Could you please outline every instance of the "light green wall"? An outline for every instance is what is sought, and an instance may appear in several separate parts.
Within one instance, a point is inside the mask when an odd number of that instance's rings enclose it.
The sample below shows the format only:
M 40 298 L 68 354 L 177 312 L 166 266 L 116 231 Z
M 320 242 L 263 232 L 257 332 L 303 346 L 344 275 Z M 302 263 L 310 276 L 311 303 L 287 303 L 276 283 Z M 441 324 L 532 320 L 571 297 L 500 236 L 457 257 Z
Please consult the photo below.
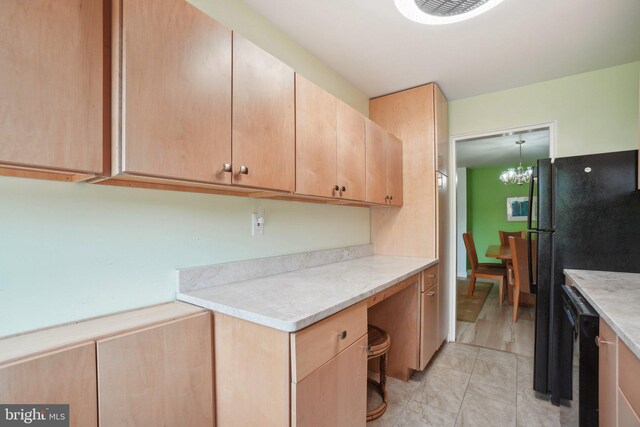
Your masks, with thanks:
M 0 177 L 0 336 L 175 299 L 176 269 L 238 260 L 369 243 L 369 209 L 199 194 Z M 265 236 L 257 238 L 250 235 L 251 213 L 261 206 L 266 210 Z
M 175 299 L 176 269 L 185 267 L 370 243 L 369 209 L 162 191 L 134 189 L 0 177 L 0 336 L 11 334 Z M 239 0 L 191 0 L 194 4 L 231 29 L 236 30 L 327 90 L 367 114 L 369 98 Z M 260 238 L 250 237 L 250 215 L 260 206 L 266 209 L 265 235 Z
M 242 0 L 186 0 L 211 16 L 228 28 L 237 32 L 269 52 L 292 67 L 299 73 L 358 110 L 368 116 L 369 106 L 369 99 L 363 92 L 334 71 L 272 24 L 268 20 L 245 4 Z
M 450 135 L 509 128 L 557 120 L 557 156 L 562 157 L 585 154 L 638 149 L 638 124 L 640 61 L 628 64 L 488 94 L 453 101 L 449 102 Z
M 467 168 L 467 229 L 472 232 L 478 255 L 479 262 L 500 262 L 496 259 L 484 257 L 487 246 L 500 244 L 498 231 L 519 231 L 526 230 L 526 222 L 508 222 L 506 218 L 506 198 L 513 196 L 528 196 L 528 185 L 506 185 L 500 182 L 498 178 L 501 172 L 508 167 L 513 167 L 513 165 L 487 168 Z

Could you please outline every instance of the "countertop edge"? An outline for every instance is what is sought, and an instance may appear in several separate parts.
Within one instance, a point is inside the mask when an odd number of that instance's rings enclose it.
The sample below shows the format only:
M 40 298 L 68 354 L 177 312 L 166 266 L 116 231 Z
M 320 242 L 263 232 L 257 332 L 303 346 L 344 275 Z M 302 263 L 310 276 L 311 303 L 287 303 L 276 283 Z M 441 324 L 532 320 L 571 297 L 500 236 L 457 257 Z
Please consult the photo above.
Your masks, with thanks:
M 570 269 L 564 269 L 563 271 L 565 275 L 569 277 L 577 288 L 581 291 L 581 293 L 589 303 L 615 332 L 622 341 L 629 347 L 636 357 L 640 358 L 640 344 L 635 342 L 620 326 L 615 320 L 611 318 L 607 312 L 594 300 L 587 290 L 580 285 L 582 278 L 578 276 L 580 270 Z
M 358 303 L 375 294 L 381 292 L 390 287 L 438 263 L 439 258 L 433 258 L 432 260 L 399 276 L 386 283 L 380 285 L 373 289 L 362 293 L 314 314 L 294 321 L 287 321 L 266 316 L 238 308 L 229 306 L 224 304 L 220 304 L 210 300 L 180 292 L 177 293 L 176 298 L 180 301 L 198 306 L 265 326 L 287 332 L 296 332 L 302 329 L 326 318 L 346 308 Z

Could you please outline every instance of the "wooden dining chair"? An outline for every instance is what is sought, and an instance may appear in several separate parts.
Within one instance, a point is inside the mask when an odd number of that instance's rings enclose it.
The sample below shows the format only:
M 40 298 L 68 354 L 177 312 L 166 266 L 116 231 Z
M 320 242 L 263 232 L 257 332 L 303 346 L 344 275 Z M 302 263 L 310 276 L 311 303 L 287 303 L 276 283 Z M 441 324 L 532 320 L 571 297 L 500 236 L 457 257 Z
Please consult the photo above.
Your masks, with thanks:
M 507 270 L 502 264 L 494 263 L 479 263 L 472 233 L 468 232 L 463 234 L 463 238 L 468 257 L 471 265 L 471 275 L 467 291 L 467 295 L 469 296 L 473 295 L 476 279 L 479 278 L 493 280 L 498 282 L 499 290 L 499 302 L 501 306 L 504 299 L 504 288 L 506 284 L 506 278 Z
M 513 232 L 498 230 L 500 241 L 501 246 L 508 246 L 509 244 L 508 238 L 512 236 L 515 237 L 525 238 L 526 236 L 525 231 L 517 231 Z M 502 263 L 505 268 L 509 269 L 511 268 L 510 264 L 511 264 L 509 260 L 502 260 Z
M 523 238 L 515 237 L 512 236 L 508 238 L 509 244 L 511 250 L 512 258 L 514 282 L 513 285 L 513 323 L 517 322 L 519 305 L 523 294 L 531 294 L 529 278 L 529 270 L 527 240 Z M 532 250 L 532 256 L 535 256 L 535 251 Z M 531 248 L 534 249 L 533 243 Z

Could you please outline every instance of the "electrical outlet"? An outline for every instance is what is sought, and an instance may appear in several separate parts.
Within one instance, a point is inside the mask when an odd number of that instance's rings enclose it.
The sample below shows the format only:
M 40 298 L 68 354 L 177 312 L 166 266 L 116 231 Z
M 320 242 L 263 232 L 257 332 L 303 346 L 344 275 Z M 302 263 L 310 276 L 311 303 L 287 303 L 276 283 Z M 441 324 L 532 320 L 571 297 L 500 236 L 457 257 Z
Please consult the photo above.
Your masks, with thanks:
M 259 209 L 258 213 L 252 213 L 252 236 L 263 236 L 264 232 L 264 226 L 265 222 L 264 211 L 263 209 Z

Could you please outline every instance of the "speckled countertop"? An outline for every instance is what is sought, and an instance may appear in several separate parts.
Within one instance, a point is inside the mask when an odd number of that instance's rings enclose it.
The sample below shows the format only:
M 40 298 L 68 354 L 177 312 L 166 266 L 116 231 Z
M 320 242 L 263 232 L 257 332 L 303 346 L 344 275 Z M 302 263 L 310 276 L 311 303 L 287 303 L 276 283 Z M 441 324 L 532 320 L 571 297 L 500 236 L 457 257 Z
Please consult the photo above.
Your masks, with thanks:
M 630 349 L 640 358 L 640 273 L 624 273 L 566 269 L 563 273 L 571 279 L 584 297 Z
M 297 331 L 385 289 L 437 263 L 437 259 L 373 255 L 264 277 L 213 286 L 190 291 L 178 292 L 179 300 L 288 332 Z

